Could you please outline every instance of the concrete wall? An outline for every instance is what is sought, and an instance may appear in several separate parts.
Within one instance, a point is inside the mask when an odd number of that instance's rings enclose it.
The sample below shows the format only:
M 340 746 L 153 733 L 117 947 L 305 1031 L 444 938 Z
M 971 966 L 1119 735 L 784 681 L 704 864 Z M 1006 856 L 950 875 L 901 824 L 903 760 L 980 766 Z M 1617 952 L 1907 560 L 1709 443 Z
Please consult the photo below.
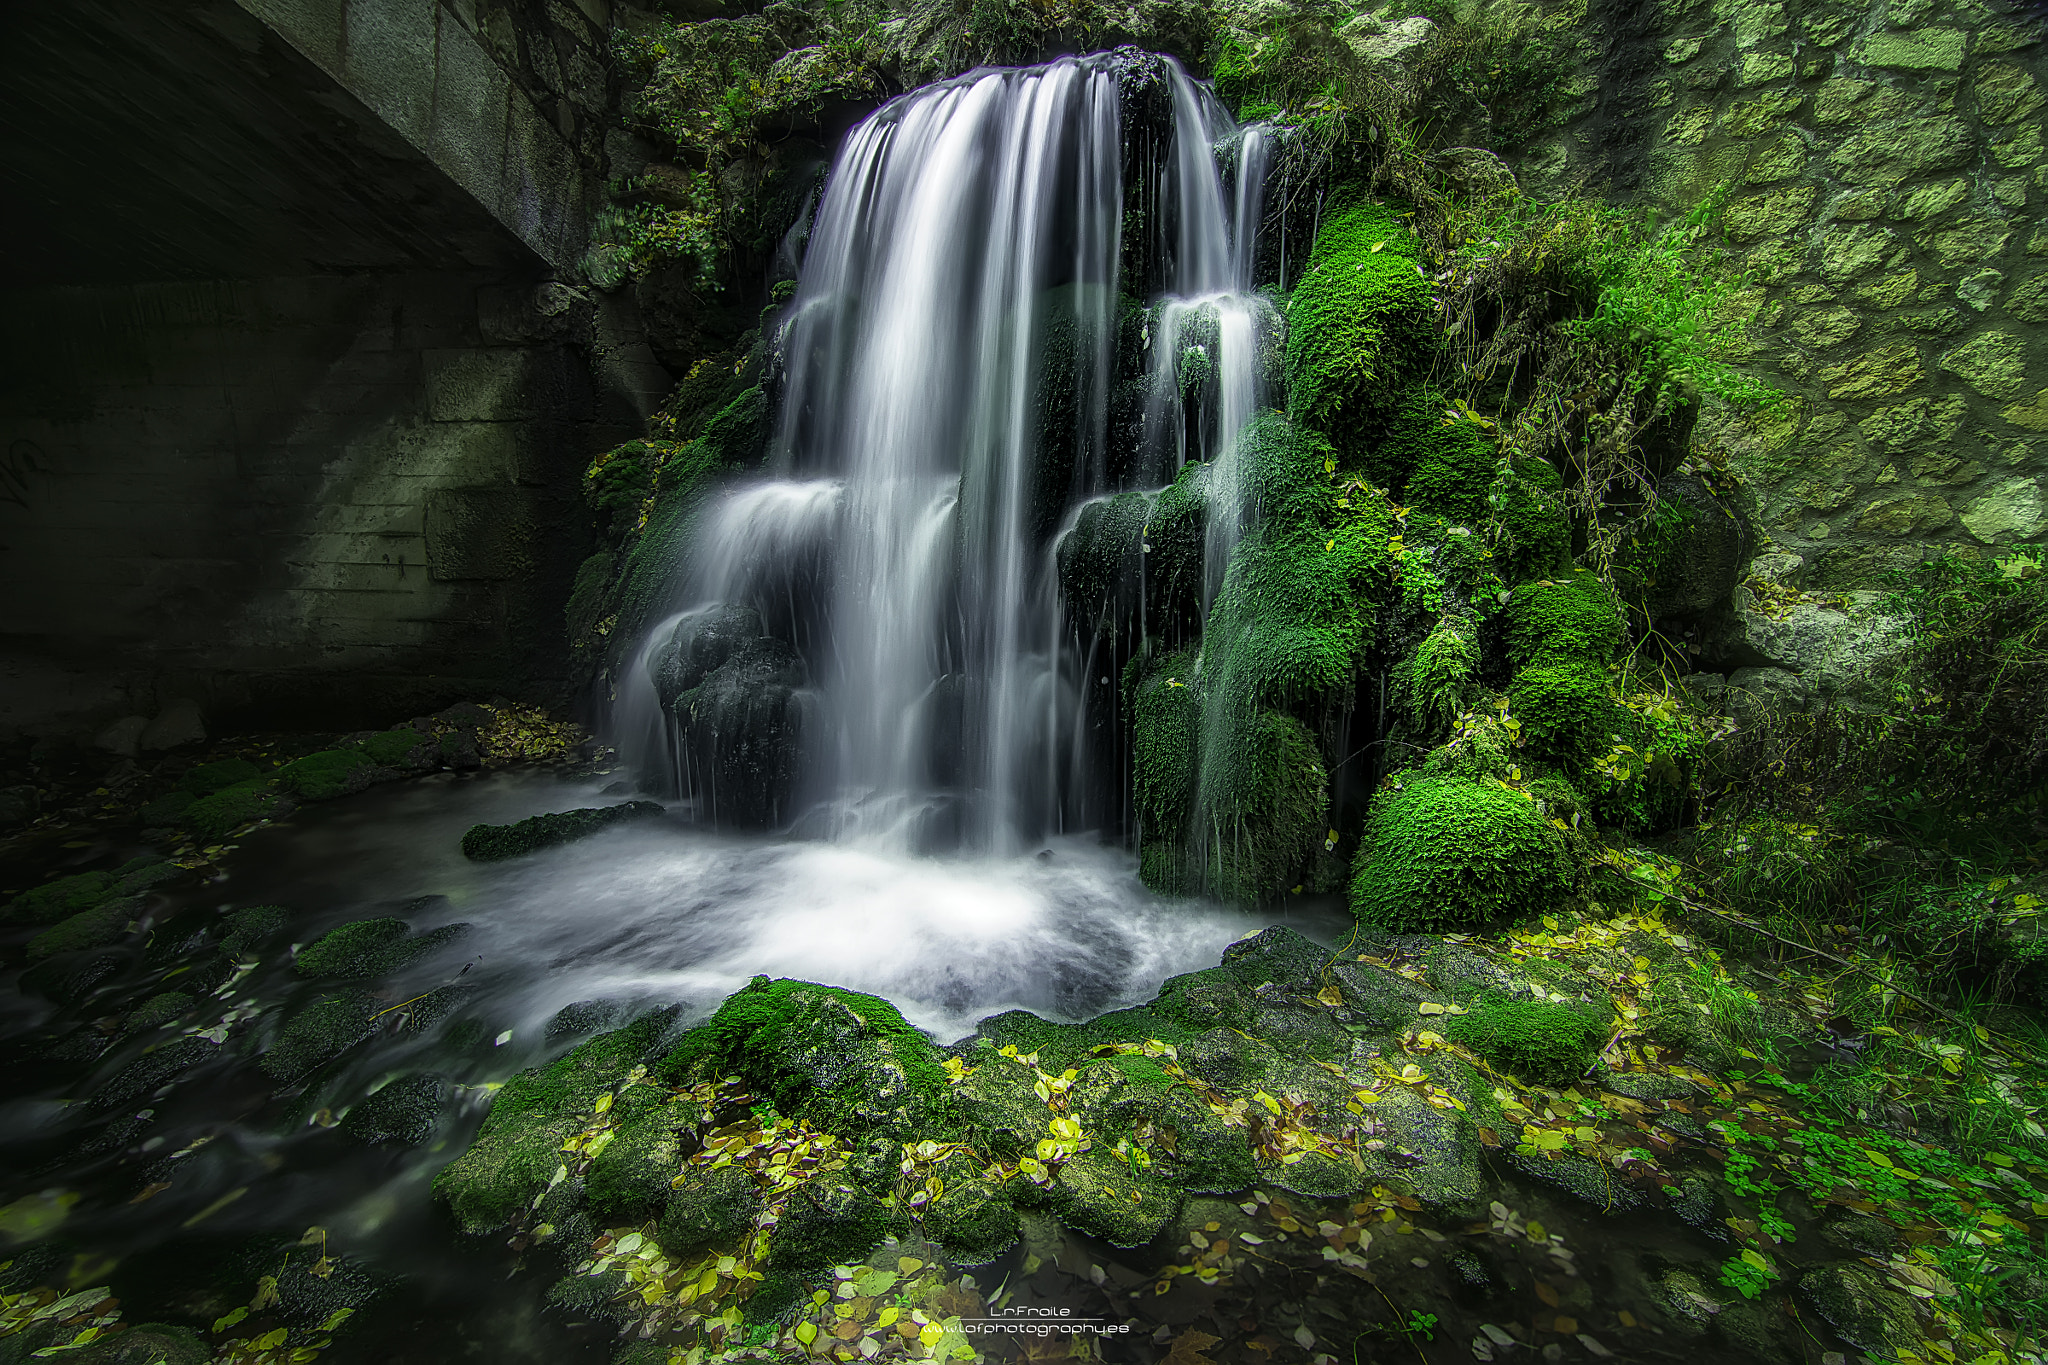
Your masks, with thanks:
M 622 386 L 596 305 L 579 290 L 448 273 L 58 289 L 10 300 L 0 328 L 14 342 L 0 411 L 0 730 L 63 728 L 193 695 L 216 722 L 366 724 L 471 694 L 559 691 L 563 672 L 561 606 L 586 533 L 576 487 L 589 453 L 636 431 L 645 396 Z

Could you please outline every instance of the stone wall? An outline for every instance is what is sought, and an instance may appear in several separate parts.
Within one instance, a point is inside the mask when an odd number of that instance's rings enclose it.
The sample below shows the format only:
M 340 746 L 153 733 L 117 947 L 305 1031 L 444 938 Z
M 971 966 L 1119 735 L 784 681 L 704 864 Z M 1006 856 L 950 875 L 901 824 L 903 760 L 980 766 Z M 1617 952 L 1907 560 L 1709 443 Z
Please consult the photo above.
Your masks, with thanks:
M 1770 569 L 1807 590 L 1871 589 L 1892 568 L 1942 550 L 1990 554 L 2048 531 L 2048 365 L 2038 325 L 2048 320 L 2048 229 L 2037 225 L 2047 194 L 2043 22 L 2020 7 L 1965 0 L 1667 0 L 1642 6 L 1630 23 L 1588 28 L 1587 95 L 1572 121 L 1516 158 L 1527 188 L 1556 193 L 1582 177 L 1612 194 L 1684 213 L 1723 186 L 1731 262 L 1752 276 L 1741 306 L 1757 310 L 1740 353 L 1747 366 L 1793 398 L 1786 408 L 1752 421 L 1710 411 L 1695 437 L 1700 449 L 1725 456 L 1748 489 Z M 1624 116 L 1642 131 L 1635 139 L 1614 135 Z
M 10 341 L 0 422 L 0 730 L 76 727 L 128 712 L 148 715 L 175 696 L 196 698 L 213 722 L 284 723 L 316 711 L 321 724 L 374 723 L 467 695 L 507 692 L 553 698 L 563 678 L 561 606 L 588 533 L 576 486 L 589 452 L 632 432 L 665 379 L 620 366 L 636 354 L 582 290 L 445 272 L 61 289 L 10 298 L 0 329 Z

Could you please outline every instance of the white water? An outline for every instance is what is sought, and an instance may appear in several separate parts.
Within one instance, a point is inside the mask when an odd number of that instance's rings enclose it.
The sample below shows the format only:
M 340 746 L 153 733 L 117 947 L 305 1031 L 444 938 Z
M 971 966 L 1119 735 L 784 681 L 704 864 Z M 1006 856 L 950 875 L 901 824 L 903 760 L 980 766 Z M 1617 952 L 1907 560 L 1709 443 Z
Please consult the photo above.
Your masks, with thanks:
M 1105 487 L 1126 175 L 1116 76 L 1104 59 L 1066 59 L 1033 69 L 981 71 L 900 97 L 853 131 L 825 186 L 781 339 L 786 368 L 769 481 L 734 491 L 696 537 L 685 611 L 657 628 L 621 688 L 614 728 L 628 750 L 657 751 L 667 723 L 644 677 L 646 660 L 685 615 L 743 603 L 804 654 L 817 695 L 793 828 L 849 846 L 896 853 L 940 848 L 1011 857 L 1061 829 L 1062 794 L 1087 781 L 1080 659 L 1064 658 L 1047 523 Z M 1248 290 L 1268 142 L 1260 128 L 1239 134 L 1213 95 L 1170 66 L 1175 137 L 1148 174 L 1163 292 L 1149 311 L 1144 453 L 1126 463 L 1151 483 L 1167 482 L 1187 459 L 1215 461 L 1231 488 L 1233 437 L 1263 402 L 1258 350 L 1273 329 L 1271 308 Z M 1202 346 L 1210 381 L 1184 402 L 1179 377 L 1185 343 Z M 1211 528 L 1212 587 L 1238 531 L 1226 516 Z M 1215 147 L 1233 140 L 1238 173 L 1228 191 Z M 1072 452 L 1071 470 L 1039 467 L 1049 444 Z M 1040 409 L 1047 386 L 1075 395 L 1071 407 Z M 1076 430 L 1042 430 L 1047 411 Z

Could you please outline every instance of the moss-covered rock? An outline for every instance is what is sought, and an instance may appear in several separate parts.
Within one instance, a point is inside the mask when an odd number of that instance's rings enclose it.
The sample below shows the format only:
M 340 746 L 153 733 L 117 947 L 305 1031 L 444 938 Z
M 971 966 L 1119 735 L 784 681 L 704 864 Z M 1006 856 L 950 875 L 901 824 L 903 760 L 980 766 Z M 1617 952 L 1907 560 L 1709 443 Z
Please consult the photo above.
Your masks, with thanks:
M 72 1351 L 65 1352 L 63 1356 L 78 1365 L 204 1365 L 214 1358 L 213 1351 L 198 1333 L 188 1327 L 162 1323 L 141 1323 Z
M 623 823 L 658 817 L 666 812 L 657 802 L 633 801 L 610 807 L 581 809 L 540 815 L 507 826 L 475 825 L 464 834 L 461 848 L 466 857 L 476 861 L 496 861 L 517 857 L 578 840 Z
M 56 879 L 17 896 L 0 914 L 0 922 L 15 924 L 51 924 L 87 909 L 117 894 L 115 874 L 104 871 L 91 871 Z
M 429 1073 L 399 1077 L 351 1106 L 340 1122 L 341 1131 L 363 1143 L 416 1147 L 433 1138 L 442 1110 L 453 1093 L 453 1084 L 445 1077 Z
M 179 789 L 195 797 L 205 797 L 224 789 L 262 776 L 262 770 L 253 762 L 239 757 L 195 765 L 179 779 Z
M 131 1034 L 155 1029 L 175 1022 L 193 1009 L 196 1003 L 192 996 L 182 991 L 167 991 L 152 995 L 127 1014 L 122 1023 L 123 1034 Z
M 652 1104 L 623 1119 L 611 1140 L 591 1163 L 585 1174 L 586 1196 L 594 1215 L 607 1224 L 638 1223 L 658 1214 L 670 1200 L 670 1183 L 682 1162 L 685 1136 L 693 1131 L 700 1115 L 674 1103 Z M 635 1087 L 626 1093 L 630 1099 L 643 1091 L 652 1097 L 655 1087 Z
M 1400 489 L 1409 506 L 1467 525 L 1477 524 L 1490 512 L 1489 494 L 1496 477 L 1496 443 L 1486 428 L 1434 387 L 1420 386 L 1412 390 L 1392 416 L 1387 432 L 1368 457 L 1368 470 L 1389 488 Z
M 1498 1068 L 1524 1080 L 1546 1085 L 1563 1085 L 1584 1075 L 1593 1066 L 1606 1033 L 1603 1022 L 1589 1009 L 1573 1005 L 1514 998 L 1489 991 L 1476 999 L 1466 1014 L 1447 1017 L 1443 1028 L 1446 1036 L 1465 1045 Z
M 276 817 L 289 809 L 289 802 L 268 778 L 256 778 L 226 787 L 187 806 L 179 817 L 179 823 L 202 839 L 223 839 L 244 825 Z
M 899 1217 L 877 1197 L 852 1183 L 820 1177 L 806 1182 L 785 1202 L 771 1242 L 768 1263 L 773 1270 L 802 1274 L 818 1272 L 836 1264 L 859 1264 L 886 1237 L 899 1227 Z
M 1507 604 L 1508 646 L 1511 660 L 1518 665 L 1580 661 L 1604 666 L 1612 662 L 1624 641 L 1626 623 L 1613 592 L 1594 574 L 1579 574 L 1568 578 L 1541 580 L 1515 588 Z
M 1409 229 L 1392 210 L 1354 193 L 1337 198 L 1326 211 L 1306 268 L 1289 299 L 1286 363 L 1290 412 L 1329 435 L 1370 432 L 1383 422 L 1402 391 L 1404 379 L 1429 355 L 1433 339 L 1429 287 L 1417 264 L 1418 245 Z
M 382 774 L 381 766 L 361 749 L 353 747 L 320 751 L 295 760 L 279 768 L 272 777 L 281 789 L 303 800 L 320 801 L 335 799 L 365 790 Z
M 439 752 L 437 738 L 407 726 L 379 733 L 363 741 L 359 747 L 367 759 L 378 768 L 418 770 L 438 766 Z
M 1562 903 L 1578 880 L 1559 835 L 1537 812 L 1528 794 L 1496 782 L 1453 776 L 1420 776 L 1377 798 L 1356 858 L 1350 898 L 1353 913 L 1363 921 L 1395 930 L 1434 929 L 1553 909 Z
M 26 957 L 32 964 L 62 953 L 83 951 L 111 944 L 121 937 L 131 922 L 143 909 L 140 897 L 127 897 L 106 902 L 68 918 L 32 939 L 27 948 Z
M 672 709 L 697 782 L 705 813 L 722 826 L 750 829 L 779 828 L 791 817 L 804 744 L 802 691 L 807 675 L 802 655 L 786 641 L 763 637 L 745 641 L 695 688 L 677 698 Z
M 1185 840 L 1193 811 L 1199 772 L 1202 708 L 1199 691 L 1194 684 L 1196 661 L 1192 653 L 1180 653 L 1157 661 L 1128 688 L 1132 718 L 1133 792 L 1144 838 L 1179 849 Z M 1179 885 L 1158 885 L 1148 875 L 1147 884 L 1171 894 L 1187 889 Z
M 241 907 L 226 916 L 220 941 L 220 950 L 230 956 L 238 956 L 252 950 L 284 927 L 288 920 L 288 912 L 282 907 L 271 905 Z
M 547 1189 L 561 1160 L 560 1144 L 584 1126 L 598 1097 L 622 1086 L 634 1065 L 650 1061 L 658 1053 L 675 1023 L 675 1009 L 647 1015 L 620 1029 L 593 1038 L 550 1065 L 522 1073 L 502 1087 L 469 1149 L 436 1176 L 433 1191 L 466 1233 L 484 1233 L 506 1225 Z
M 1575 771 L 1611 746 L 1615 736 L 1626 728 L 1622 711 L 1610 694 L 1605 670 L 1582 661 L 1527 666 L 1519 671 L 1510 684 L 1508 695 L 1513 715 L 1521 724 L 1525 739 L 1533 753 Z
M 709 1247 L 731 1245 L 748 1232 L 764 1205 L 762 1194 L 750 1172 L 735 1166 L 712 1169 L 692 1165 L 683 1184 L 675 1188 L 657 1225 L 656 1240 L 671 1258 L 681 1258 Z
M 1565 510 L 1562 479 L 1555 467 L 1542 459 L 1525 458 L 1512 463 L 1509 473 L 1496 483 L 1490 495 L 1498 518 L 1496 552 L 1503 577 L 1512 582 L 1535 578 L 1566 569 L 1570 561 L 1572 538 L 1571 524 Z
M 317 998 L 294 1013 L 258 1062 L 259 1068 L 277 1080 L 288 1083 L 296 1081 L 369 1036 L 377 1006 L 375 998 L 365 991 L 351 990 Z
M 468 929 L 465 925 L 448 925 L 427 934 L 412 936 L 409 925 L 393 917 L 347 923 L 334 929 L 297 955 L 294 966 L 299 975 L 328 978 L 355 978 L 388 974 L 458 937 Z
M 1205 761 L 1202 768 L 1200 839 L 1204 854 L 1204 884 L 1213 891 L 1238 900 L 1255 901 L 1276 896 L 1295 883 L 1308 860 L 1324 839 L 1328 804 L 1328 776 L 1317 740 L 1298 719 L 1275 711 L 1261 711 L 1244 722 L 1230 719 L 1205 730 Z
M 1918 1347 L 1922 1338 L 1910 1299 L 1889 1286 L 1876 1271 L 1857 1263 L 1845 1262 L 1811 1268 L 1801 1275 L 1798 1288 L 1811 1307 L 1850 1344 L 1879 1357 L 1893 1357 Z
M 755 1093 L 770 1098 L 778 1110 L 852 1142 L 874 1131 L 926 1138 L 956 1130 L 958 1121 L 935 1044 L 904 1020 L 895 1007 L 875 997 L 810 983 L 761 977 L 726 1000 L 710 1018 L 684 1035 L 656 1068 L 662 1078 L 676 1084 L 739 1075 Z

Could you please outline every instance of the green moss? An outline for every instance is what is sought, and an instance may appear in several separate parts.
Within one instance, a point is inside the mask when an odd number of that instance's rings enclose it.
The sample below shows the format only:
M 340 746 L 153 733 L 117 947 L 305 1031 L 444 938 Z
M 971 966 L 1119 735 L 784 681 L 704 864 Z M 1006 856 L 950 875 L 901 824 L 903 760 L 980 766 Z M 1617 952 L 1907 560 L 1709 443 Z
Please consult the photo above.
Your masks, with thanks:
M 617 556 L 609 550 L 600 550 L 589 557 L 578 567 L 564 611 L 566 635 L 572 645 L 587 644 L 605 615 L 618 562 Z
M 857 1137 L 871 1130 L 913 1128 L 923 1137 L 958 1126 L 936 1046 L 887 1002 L 872 996 L 811 983 L 761 977 L 726 1000 L 712 1016 L 683 1036 L 656 1069 L 670 1083 L 737 1074 L 784 1112 L 844 1137 Z
M 606 452 L 594 459 L 585 474 L 582 489 L 585 502 L 596 517 L 601 532 L 620 541 L 636 532 L 654 494 L 661 469 L 680 447 L 676 442 L 635 439 Z
M 949 1256 L 964 1264 L 983 1264 L 995 1259 L 1017 1242 L 1022 1232 L 1017 1208 L 1005 1192 L 958 1159 L 948 1162 L 942 1172 L 943 1192 L 924 1207 L 921 1220 L 924 1234 L 946 1247 Z
M 265 905 L 240 908 L 227 916 L 220 946 L 223 952 L 233 957 L 249 951 L 283 927 L 288 919 L 288 912 L 280 906 Z
M 1611 590 L 1595 575 L 1583 573 L 1571 577 L 1527 583 L 1515 588 L 1507 606 L 1509 656 L 1516 665 L 1584 661 L 1604 666 L 1612 662 L 1623 644 L 1625 628 L 1620 607 Z
M 683 1134 L 694 1126 L 694 1117 L 680 1108 L 664 1105 L 623 1122 L 608 1145 L 592 1161 L 585 1175 L 587 1196 L 593 1213 L 606 1224 L 638 1223 L 661 1212 L 670 1199 L 670 1184 L 683 1158 Z
M 210 795 L 227 787 L 248 781 L 261 775 L 261 770 L 254 763 L 242 758 L 232 758 L 194 766 L 179 781 L 180 789 L 198 797 Z
M 1376 799 L 1356 858 L 1350 908 L 1360 920 L 1396 931 L 1427 930 L 1492 920 L 1510 914 L 1549 911 L 1563 902 L 1577 879 L 1558 833 L 1539 816 L 1529 796 L 1500 784 L 1452 776 L 1421 776 Z
M 1489 496 L 1496 474 L 1496 443 L 1486 427 L 1468 417 L 1439 390 L 1423 385 L 1412 390 L 1393 415 L 1386 434 L 1369 455 L 1367 467 L 1376 479 L 1393 488 L 1405 489 L 1404 499 L 1411 507 L 1475 526 L 1490 513 Z
M 585 838 L 622 823 L 663 816 L 664 808 L 655 802 L 634 801 L 611 807 L 583 809 L 539 815 L 508 826 L 475 825 L 463 835 L 462 850 L 465 856 L 478 862 L 510 859 Z
M 371 784 L 377 765 L 359 748 L 346 748 L 321 751 L 293 761 L 277 770 L 273 778 L 282 789 L 305 800 L 319 801 L 334 799 L 364 790 Z
M 1201 795 L 1206 884 L 1211 890 L 1234 899 L 1254 902 L 1286 891 L 1324 837 L 1328 797 L 1328 776 L 1318 744 L 1302 722 L 1278 712 L 1265 711 L 1223 730 L 1213 724 L 1206 732 Z
M 1146 583 L 1147 628 L 1151 633 L 1174 642 L 1198 633 L 1206 573 L 1209 465 L 1192 462 L 1181 469 L 1172 484 L 1158 493 L 1143 533 L 1151 551 L 1143 554 Z
M 270 779 L 260 778 L 227 787 L 187 806 L 179 822 L 202 839 L 223 839 L 244 825 L 268 818 L 280 808 L 281 800 Z
M 879 1199 L 849 1184 L 836 1184 L 827 1179 L 815 1179 L 802 1185 L 786 1202 L 770 1242 L 768 1264 L 777 1271 L 799 1273 L 821 1271 L 835 1264 L 860 1264 L 895 1227 L 895 1216 Z
M 294 966 L 300 975 L 319 977 L 349 977 L 379 974 L 392 956 L 395 945 L 407 938 L 410 926 L 395 918 L 381 918 L 347 923 L 329 932 L 297 956 Z
M 138 898 L 121 898 L 71 916 L 32 939 L 28 945 L 26 955 L 29 962 L 34 963 L 61 953 L 81 951 L 106 945 L 118 939 L 142 905 Z
M 687 1180 L 672 1193 L 657 1225 L 656 1240 L 671 1258 L 682 1258 L 709 1247 L 735 1244 L 752 1226 L 763 1205 L 762 1195 L 749 1171 L 733 1166 L 712 1170 L 694 1165 L 686 1170 Z
M 1136 603 L 1136 593 L 1142 589 L 1145 565 L 1145 530 L 1154 500 L 1147 494 L 1131 492 L 1087 503 L 1077 515 L 1074 526 L 1059 542 L 1056 560 L 1061 596 L 1081 620 L 1093 622 L 1100 617 L 1106 625 L 1115 625 Z
M 1194 686 L 1195 660 L 1193 653 L 1185 652 L 1155 661 L 1133 688 L 1126 684 L 1132 712 L 1133 791 L 1145 836 L 1178 846 L 1185 837 L 1194 806 L 1198 773 L 1202 708 L 1199 690 Z
M 194 998 L 184 992 L 172 991 L 158 993 L 146 999 L 126 1016 L 122 1024 L 123 1033 L 133 1033 L 157 1028 L 174 1022 L 194 1007 Z
M 143 807 L 138 816 L 139 824 L 146 829 L 167 827 L 177 823 L 187 809 L 199 799 L 194 793 L 181 789 L 175 789 L 156 798 Z
M 431 743 L 429 737 L 409 727 L 402 727 L 377 734 L 364 741 L 360 747 L 369 760 L 378 766 L 388 768 L 403 768 L 414 766 L 409 760 L 411 754 L 423 745 Z
M 260 1069 L 281 1082 L 291 1083 L 337 1056 L 368 1035 L 377 1001 L 366 992 L 353 990 L 319 998 L 293 1015 L 258 1062 Z
M 1502 574 L 1511 582 L 1569 570 L 1572 534 L 1565 508 L 1560 474 L 1545 460 L 1529 458 L 1514 462 L 1509 473 L 1495 484 L 1491 494 L 1498 516 L 1497 556 Z
M 1444 1018 L 1444 1035 L 1464 1045 L 1496 1067 L 1522 1080 L 1551 1085 L 1564 1085 L 1584 1075 L 1593 1066 L 1607 1031 L 1591 1009 L 1575 1005 L 1515 999 L 1489 991 L 1474 1001 L 1468 1013 Z
M 56 879 L 22 894 L 9 903 L 0 917 L 0 921 L 19 924 L 50 924 L 87 909 L 116 894 L 116 877 L 106 871 L 92 871 Z
M 1440 618 L 1404 666 L 1405 689 L 1411 714 L 1428 732 L 1440 735 L 1449 729 L 1458 715 L 1470 709 L 1479 693 L 1475 678 L 1479 665 L 1479 652 L 1473 623 L 1465 617 L 1447 614 Z
M 1290 412 L 1316 429 L 1334 436 L 1376 429 L 1387 416 L 1404 381 L 1429 354 L 1433 336 L 1430 290 L 1417 265 L 1417 242 L 1391 209 L 1354 194 L 1338 198 L 1326 211 L 1304 274 L 1294 289 L 1286 307 L 1288 330 L 1286 362 Z
M 1605 671 L 1589 664 L 1569 662 L 1525 667 L 1516 674 L 1508 689 L 1511 712 L 1520 723 L 1526 743 L 1537 756 L 1578 769 L 1607 748 L 1624 724 L 1625 716 L 1610 696 Z
M 399 1077 L 350 1106 L 340 1125 L 345 1134 L 367 1144 L 418 1146 L 431 1140 L 438 1126 L 441 1112 L 453 1091 L 447 1079 L 427 1073 Z

